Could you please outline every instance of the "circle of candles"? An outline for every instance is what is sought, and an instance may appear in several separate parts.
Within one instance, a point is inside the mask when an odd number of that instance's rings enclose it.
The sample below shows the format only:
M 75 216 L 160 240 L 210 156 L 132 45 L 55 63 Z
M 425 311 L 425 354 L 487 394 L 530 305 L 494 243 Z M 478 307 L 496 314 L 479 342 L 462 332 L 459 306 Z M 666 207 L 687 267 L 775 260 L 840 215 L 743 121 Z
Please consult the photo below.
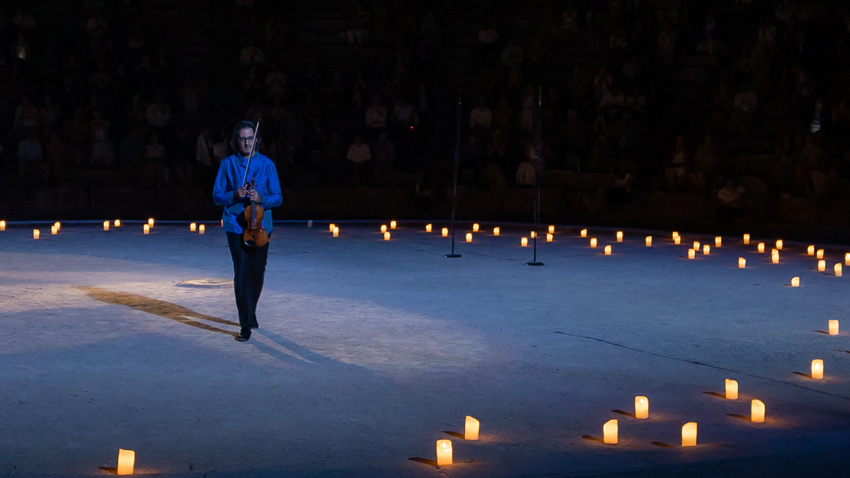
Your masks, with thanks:
M 700 248 L 700 243 L 698 241 L 694 241 L 693 245 L 693 249 L 695 250 L 699 250 Z
M 110 224 L 109 221 L 104 221 L 103 224 L 103 230 L 108 232 Z
M 553 242 L 553 239 L 554 237 L 552 233 L 547 233 L 546 237 L 546 241 L 549 242 Z
M 116 471 L 116 475 L 132 475 L 134 471 L 135 453 L 134 451 L 130 450 L 119 449 L 118 460 Z
M 479 231 L 480 227 L 478 223 L 474 223 L 472 227 L 474 233 L 480 232 Z
M 824 257 L 824 249 L 818 249 L 817 251 L 816 258 L 819 259 L 823 259 Z
M 709 255 L 710 253 L 710 246 L 706 244 L 706 245 L 703 246 L 703 254 L 705 255 Z
M 759 243 L 757 247 L 758 252 L 760 253 L 764 253 L 765 249 L 765 247 L 764 243 Z
M 494 227 L 493 231 L 493 235 L 495 236 L 499 236 L 500 234 L 500 228 L 498 227 Z
M 612 419 L 603 424 L 603 443 L 608 444 L 618 444 L 618 419 Z
M 472 237 L 473 239 L 472 233 L 467 233 L 466 236 L 466 242 L 472 242 Z
M 54 227 L 56 228 L 57 232 L 61 230 L 61 223 L 57 221 L 57 222 L 54 223 Z
M 196 232 L 197 226 L 197 224 L 193 222 L 194 223 L 190 223 L 190 232 Z
M 40 237 L 40 232 L 38 229 L 34 229 L 33 232 L 33 239 L 38 240 Z
M 652 245 L 652 236 L 646 236 L 645 241 L 646 247 L 651 247 Z
M 582 229 L 580 232 L 580 237 L 584 238 L 587 237 L 587 229 Z
M 521 240 L 521 247 L 527 247 L 528 243 L 528 238 L 524 237 L 522 237 Z
M 681 242 L 681 236 L 678 236 L 674 237 L 674 244 L 679 245 Z
M 395 221 L 391 221 L 390 224 L 390 228 L 394 230 L 397 226 L 397 222 Z
M 549 225 L 548 229 L 548 233 L 553 234 L 554 234 L 555 230 L 555 226 L 553 225 Z
M 792 277 L 791 282 L 791 287 L 799 287 L 800 282 L 800 278 L 798 277 Z
M 436 440 L 436 445 L 437 465 L 440 466 L 450 465 L 453 463 L 452 456 L 452 444 L 450 440 L 446 439 Z
M 480 422 L 472 416 L 465 416 L 465 431 L 464 438 L 470 441 L 474 441 L 479 439 Z
M 150 228 L 153 228 L 154 226 L 154 222 L 155 222 L 153 218 L 149 218 L 148 220 L 148 224 Z
M 328 232 L 332 232 L 334 227 L 336 227 L 334 223 L 330 223 L 329 226 Z
M 590 241 L 590 247 L 592 248 L 596 248 L 597 246 L 597 239 L 595 238 L 591 238 Z
M 715 247 L 720 248 L 722 244 L 722 238 L 721 236 L 717 236 L 716 238 L 715 236 Z
M 388 232 L 384 232 L 384 239 L 385 241 L 389 241 L 391 237 L 391 236 L 390 232 L 386 231 Z
M 776 241 L 776 249 L 781 250 L 782 250 L 783 246 L 783 242 L 781 239 Z
M 649 405 L 648 398 L 644 396 L 635 396 L 635 417 L 638 419 L 644 419 L 648 418 L 648 413 Z
M 432 231 L 432 224 L 427 224 L 425 227 L 425 229 L 427 233 L 431 233 Z
M 5 231 L 6 227 L 6 222 L 7 221 L 3 220 L 1 221 L 0 222 L 0 231 Z
M 739 269 L 743 269 L 746 268 L 746 259 L 742 257 L 739 257 L 738 262 L 738 267 Z
M 744 234 L 743 237 L 743 244 L 745 245 L 749 245 L 750 241 L 750 234 Z
M 688 252 L 688 258 L 691 259 L 695 259 L 695 250 L 693 249 L 689 249 Z
M 617 242 L 622 242 L 623 240 L 623 232 L 618 230 L 616 234 Z
M 842 277 L 842 264 L 838 263 L 837 262 L 834 266 L 834 273 L 835 277 Z
M 815 246 L 813 245 L 809 245 L 807 248 L 807 253 L 809 256 L 813 256 L 815 253 Z
M 442 228 L 441 233 L 443 237 L 447 237 L 448 235 L 448 228 Z
M 811 378 L 816 379 L 823 379 L 824 368 L 823 359 L 814 359 L 811 364 Z
M 604 254 L 607 255 L 611 255 L 611 252 L 612 250 L 610 245 L 606 245 L 604 249 Z
M 200 235 L 204 235 L 205 233 L 205 226 L 206 225 L 202 224 L 198 227 L 198 232 Z M 337 229 L 336 227 L 335 229 Z
M 339 227 L 334 227 L 333 233 L 333 237 L 338 237 L 339 235 Z
M 687 422 L 682 428 L 682 447 L 696 446 L 697 442 L 697 422 Z
M 59 232 L 54 224 L 52 227 L 51 225 L 51 234 L 54 235 L 55 235 Z
M 838 335 L 839 333 L 839 321 L 837 320 L 829 320 L 828 323 L 828 329 L 829 335 Z
M 143 229 L 143 233 L 145 234 L 149 234 L 150 229 L 150 225 L 148 224 L 144 224 Z
M 755 423 L 763 423 L 765 420 L 765 405 L 761 400 L 753 399 L 751 402 L 751 421 Z
M 115 219 L 117 220 L 114 220 L 114 226 L 116 227 L 120 227 L 121 225 L 121 221 L 119 219 Z
M 730 379 L 725 379 L 725 398 L 728 400 L 738 400 L 738 381 Z
M 385 225 L 381 225 L 380 229 L 381 233 L 386 233 L 387 231 L 387 226 Z M 334 228 L 331 228 L 331 232 L 333 229 Z
M 825 260 L 819 260 L 817 264 L 817 270 L 821 272 L 824 272 L 826 267 L 826 263 Z
M 771 254 L 771 260 L 773 264 L 778 264 L 779 262 L 779 251 L 776 249 L 772 249 Z

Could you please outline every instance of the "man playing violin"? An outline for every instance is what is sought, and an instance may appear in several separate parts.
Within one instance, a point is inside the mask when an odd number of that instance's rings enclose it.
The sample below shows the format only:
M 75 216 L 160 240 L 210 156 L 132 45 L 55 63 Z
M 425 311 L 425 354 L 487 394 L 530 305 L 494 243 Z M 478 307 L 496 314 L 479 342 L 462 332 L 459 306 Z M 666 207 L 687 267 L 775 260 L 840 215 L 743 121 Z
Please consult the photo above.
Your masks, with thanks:
M 213 198 L 216 205 L 224 207 L 222 218 L 234 269 L 234 290 L 241 331 L 235 340 L 242 342 L 249 340 L 252 329 L 258 328 L 256 309 L 263 285 L 269 245 L 258 247 L 242 239 L 245 228 L 249 227 L 244 218 L 245 210 L 255 203 L 264 209 L 262 227 L 270 236 L 273 228 L 271 209 L 282 204 L 282 194 L 276 169 L 272 160 L 256 151 L 256 147 L 260 144 L 261 138 L 255 135 L 256 127 L 250 121 L 241 121 L 235 126 L 230 145 L 236 153 L 222 159 L 213 188 Z

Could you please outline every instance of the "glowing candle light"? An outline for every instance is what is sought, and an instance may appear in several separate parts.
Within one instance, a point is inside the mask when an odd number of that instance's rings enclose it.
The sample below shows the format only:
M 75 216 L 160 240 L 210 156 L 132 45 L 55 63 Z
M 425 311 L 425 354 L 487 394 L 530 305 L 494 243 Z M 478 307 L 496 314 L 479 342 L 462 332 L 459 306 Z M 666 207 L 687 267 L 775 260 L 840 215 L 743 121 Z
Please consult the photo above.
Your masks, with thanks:
M 783 246 L 783 242 L 781 239 L 776 241 L 776 249 L 778 250 L 782 250 Z
M 644 419 L 648 418 L 648 414 L 649 406 L 648 398 L 644 396 L 635 396 L 635 417 L 638 419 Z
M 580 237 L 584 238 L 587 237 L 587 229 L 582 229 L 580 232 Z
M 149 218 L 148 220 L 148 224 L 152 229 L 154 226 L 154 222 L 155 222 L 153 218 Z
M 61 230 L 61 223 L 57 221 L 57 222 L 54 223 L 54 227 L 56 228 L 57 232 Z
M 738 400 L 738 383 L 736 380 L 726 379 L 725 382 L 725 398 L 728 400 Z
M 706 245 L 703 246 L 703 254 L 705 255 L 709 255 L 710 253 L 710 246 L 706 244 Z
M 682 447 L 696 446 L 697 442 L 697 422 L 687 422 L 682 428 Z
M 765 247 L 764 243 L 759 243 L 757 247 L 758 252 L 760 253 L 764 253 L 765 249 Z
M 495 236 L 499 236 L 500 234 L 500 228 L 498 227 L 494 227 L 493 231 L 493 235 Z
M 200 235 L 204 235 L 205 233 L 205 225 L 203 224 L 201 224 L 198 229 L 199 236 Z
M 338 237 L 339 235 L 339 227 L 334 227 L 333 233 L 333 237 Z
M 618 420 L 614 419 L 611 419 L 603 425 L 603 442 L 606 444 L 618 444 Z
M 472 233 L 467 233 L 466 236 L 466 242 L 472 242 Z
M 689 249 L 688 252 L 688 258 L 691 259 L 695 259 L 695 252 L 697 252 L 693 249 Z
M 549 225 L 548 229 L 548 233 L 553 234 L 554 234 L 555 230 L 555 226 L 553 225 Z
M 817 266 L 818 271 L 823 272 L 824 272 L 826 267 L 826 263 L 825 260 L 819 260 Z
M 817 251 L 816 258 L 819 259 L 823 259 L 824 257 L 824 249 L 818 249 Z
M 479 439 L 480 422 L 476 419 L 471 416 L 466 416 L 465 421 L 465 433 L 464 438 L 467 440 L 474 441 Z
M 646 236 L 645 241 L 646 247 L 651 247 L 652 245 L 652 236 Z
M 431 233 L 432 231 L 432 224 L 427 224 L 425 227 L 425 229 L 427 233 Z
M 746 268 L 746 259 L 742 257 L 739 257 L 738 262 L 738 267 L 739 269 L 743 269 Z
M 846 253 L 845 256 L 845 265 L 850 265 L 850 253 Z
M 611 252 L 612 250 L 610 245 L 606 245 L 604 249 L 604 254 L 607 255 L 611 255 Z
M 823 379 L 824 367 L 823 360 L 819 359 L 814 359 L 811 364 L 811 375 L 813 379 Z
M 681 244 L 681 236 L 678 236 L 674 237 L 674 244 L 679 245 Z
M 385 241 L 389 241 L 391 237 L 391 236 L 390 232 L 386 231 L 388 232 L 384 232 L 384 239 Z
M 109 221 L 104 221 L 103 224 L 103 230 L 108 232 L 110 224 Z
M 749 245 L 750 241 L 750 234 L 744 234 L 743 237 L 743 244 L 745 245 Z
M 717 236 L 716 238 L 715 236 L 715 247 L 720 248 L 722 244 L 722 238 L 721 236 Z
M 698 241 L 694 241 L 693 245 L 693 249 L 695 250 L 699 250 L 700 248 L 700 243 Z
M 776 249 L 772 249 L 771 254 L 771 260 L 773 264 L 778 264 L 779 262 L 779 251 Z
M 791 282 L 791 287 L 799 287 L 800 282 L 800 278 L 798 277 L 792 277 Z
M 385 225 L 381 225 L 380 229 L 381 233 L 386 233 L 387 231 L 387 226 Z M 332 228 L 331 229 L 332 231 Z
M 144 224 L 143 229 L 143 233 L 145 234 L 149 234 L 150 230 L 150 226 L 148 224 Z
M 197 224 L 195 223 L 190 223 L 190 232 L 196 232 L 197 226 Z
M 479 231 L 479 229 L 480 227 L 478 223 L 474 223 L 472 227 L 474 233 L 480 232 Z
M 448 236 L 448 228 L 442 228 L 441 233 L 443 238 Z
M 531 231 L 530 234 L 530 236 L 532 239 L 537 237 L 536 233 L 535 231 Z
M 754 398 L 751 402 L 751 421 L 755 423 L 763 423 L 765 420 L 765 406 L 763 402 Z
M 436 445 L 437 465 L 440 466 L 450 465 L 453 463 L 452 454 L 452 444 L 450 440 L 446 439 L 436 440 Z
M 117 218 L 114 222 L 114 226 L 116 227 L 120 227 L 121 225 L 121 221 L 118 219 Z
M 546 237 L 546 241 L 549 242 L 553 242 L 554 236 L 552 233 L 547 233 Z
M 6 222 L 7 221 L 3 220 L 1 221 L 0 222 L 0 231 L 5 231 L 6 227 Z
M 117 469 L 116 473 L 119 475 L 132 475 L 134 471 L 135 453 L 134 451 L 130 450 L 119 449 Z
M 390 228 L 394 230 L 397 226 L 397 222 L 393 220 L 393 221 L 390 222 Z
M 38 240 L 40 237 L 40 232 L 38 229 L 34 229 L 33 232 L 33 238 L 34 240 Z
M 591 238 L 590 241 L 590 247 L 592 248 L 596 248 L 597 246 L 597 239 L 595 238 Z
M 839 333 L 839 321 L 837 320 L 829 320 L 828 323 L 828 327 L 829 335 L 838 335 Z
M 220 227 L 223 227 L 223 219 L 221 219 L 220 222 Z
M 813 256 L 815 253 L 815 246 L 813 245 L 809 245 L 807 248 L 807 253 L 809 256 Z
M 528 243 L 528 238 L 524 237 L 522 237 L 521 240 L 521 247 L 527 247 Z
M 621 231 L 617 231 L 616 235 L 617 239 L 617 242 L 622 242 L 623 240 L 623 232 Z
M 842 264 L 838 263 L 837 262 L 834 266 L 834 273 L 835 277 L 842 277 Z
M 334 227 L 336 227 L 334 223 L 330 223 L 329 226 L 328 232 L 332 232 Z
M 55 235 L 59 232 L 54 224 L 52 227 L 51 225 L 51 234 L 54 235 Z
M 679 233 L 677 231 L 673 231 L 672 234 L 672 238 L 675 239 L 677 237 L 679 237 Z

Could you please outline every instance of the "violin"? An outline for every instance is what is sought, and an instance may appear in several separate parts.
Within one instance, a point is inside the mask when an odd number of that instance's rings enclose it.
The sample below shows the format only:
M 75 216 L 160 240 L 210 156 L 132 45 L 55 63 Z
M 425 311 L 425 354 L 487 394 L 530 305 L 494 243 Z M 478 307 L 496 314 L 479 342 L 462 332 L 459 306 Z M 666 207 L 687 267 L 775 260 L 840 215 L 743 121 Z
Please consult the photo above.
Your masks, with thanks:
M 264 209 L 258 204 L 252 200 L 251 205 L 244 210 L 243 215 L 246 224 L 243 234 L 243 241 L 245 245 L 254 248 L 262 247 L 268 244 L 270 240 L 268 233 L 263 227 L 262 221 L 264 217 Z M 255 180 L 253 177 L 247 189 L 252 190 L 256 188 Z

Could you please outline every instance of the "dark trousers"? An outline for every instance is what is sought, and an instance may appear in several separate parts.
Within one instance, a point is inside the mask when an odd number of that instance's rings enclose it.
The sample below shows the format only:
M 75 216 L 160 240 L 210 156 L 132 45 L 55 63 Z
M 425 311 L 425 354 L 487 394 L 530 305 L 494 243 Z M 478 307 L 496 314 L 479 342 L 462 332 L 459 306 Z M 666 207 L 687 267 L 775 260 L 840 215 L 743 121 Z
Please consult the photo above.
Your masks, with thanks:
M 262 290 L 268 254 L 268 245 L 257 248 L 248 247 L 244 244 L 242 234 L 227 232 L 226 234 L 234 269 L 234 289 L 237 308 L 239 316 L 239 320 L 243 335 L 250 335 L 251 328 L 258 328 L 256 316 L 256 308 Z

